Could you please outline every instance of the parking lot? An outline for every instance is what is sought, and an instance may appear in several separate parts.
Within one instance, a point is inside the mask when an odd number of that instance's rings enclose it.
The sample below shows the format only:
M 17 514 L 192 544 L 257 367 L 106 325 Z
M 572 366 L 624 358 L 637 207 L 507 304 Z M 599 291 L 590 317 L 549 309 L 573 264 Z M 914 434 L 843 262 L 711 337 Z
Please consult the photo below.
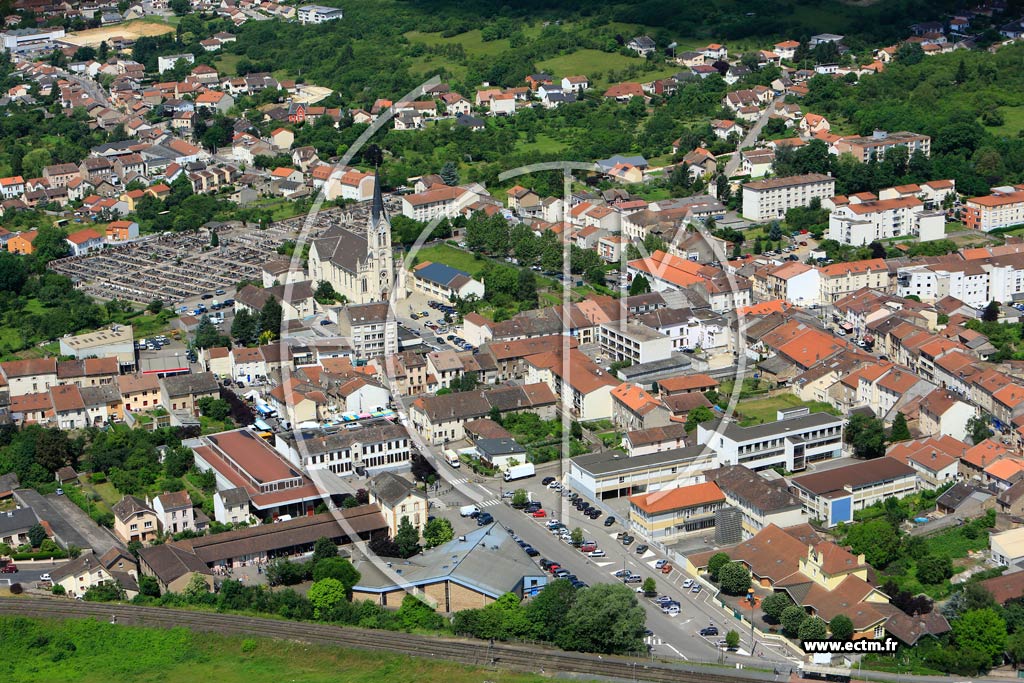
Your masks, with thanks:
M 448 350 L 457 351 L 470 350 L 456 344 L 454 340 L 447 340 L 448 335 L 456 336 L 459 332 L 457 328 L 444 322 L 445 311 L 440 308 L 449 304 L 432 299 L 419 292 L 413 292 L 411 295 L 396 305 L 396 314 L 399 324 L 411 330 L 420 336 L 426 345 L 435 350 Z M 427 324 L 434 325 L 440 329 L 430 329 Z M 456 316 L 453 311 L 451 315 L 453 320 Z

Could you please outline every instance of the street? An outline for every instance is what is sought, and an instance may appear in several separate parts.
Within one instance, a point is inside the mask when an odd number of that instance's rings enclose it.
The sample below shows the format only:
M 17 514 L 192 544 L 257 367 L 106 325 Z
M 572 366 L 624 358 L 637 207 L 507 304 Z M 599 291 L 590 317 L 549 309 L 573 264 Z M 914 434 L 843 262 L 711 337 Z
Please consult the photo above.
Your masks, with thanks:
M 454 485 L 451 493 L 432 501 L 436 508 L 444 508 L 455 526 L 459 526 L 457 506 L 471 502 L 492 515 L 496 521 L 534 547 L 540 554 L 535 560 L 548 559 L 556 562 L 589 585 L 618 581 L 614 574 L 618 570 L 626 569 L 645 578 L 655 578 L 659 595 L 667 595 L 682 604 L 681 613 L 674 617 L 667 616 L 650 600 L 641 595 L 637 596 L 647 615 L 647 626 L 654 634 L 648 640 L 654 656 L 694 661 L 717 662 L 723 653 L 715 646 L 731 628 L 737 630 L 742 638 L 737 652 L 724 653 L 726 661 L 750 661 L 750 630 L 716 605 L 711 593 L 706 588 L 695 594 L 681 584 L 690 577 L 676 567 L 668 576 L 653 567 L 663 556 L 650 549 L 640 556 L 634 550 L 644 540 L 639 538 L 628 548 L 615 538 L 625 528 L 619 519 L 610 527 L 604 527 L 605 515 L 593 521 L 575 509 L 562 494 L 541 485 L 544 476 L 558 476 L 558 462 L 540 466 L 535 477 L 508 483 L 476 476 L 463 468 L 454 469 L 438 459 L 437 466 L 443 479 Z M 543 524 L 552 519 L 560 521 L 570 529 L 582 528 L 586 540 L 595 542 L 607 555 L 602 558 L 589 558 L 550 532 Z M 511 507 L 500 495 L 513 488 L 525 488 L 533 500 L 543 503 L 546 518 L 535 518 Z M 791 652 L 776 643 L 758 643 L 757 650 L 764 653 L 761 662 L 795 662 Z M 700 637 L 699 630 L 710 625 L 718 626 L 720 636 Z M 642 584 L 634 583 L 631 588 L 637 588 Z

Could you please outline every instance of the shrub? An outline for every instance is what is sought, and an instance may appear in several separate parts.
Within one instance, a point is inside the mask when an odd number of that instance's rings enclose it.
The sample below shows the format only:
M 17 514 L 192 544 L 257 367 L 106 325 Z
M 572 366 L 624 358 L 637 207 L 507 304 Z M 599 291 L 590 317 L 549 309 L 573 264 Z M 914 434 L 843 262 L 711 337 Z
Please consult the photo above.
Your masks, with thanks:
M 19 583 L 14 583 L 10 585 L 9 591 L 13 595 L 19 595 L 23 593 L 23 586 Z
M 257 646 L 257 641 L 252 638 L 247 638 L 242 641 L 241 646 L 241 651 L 244 653 L 250 653 L 256 650 Z

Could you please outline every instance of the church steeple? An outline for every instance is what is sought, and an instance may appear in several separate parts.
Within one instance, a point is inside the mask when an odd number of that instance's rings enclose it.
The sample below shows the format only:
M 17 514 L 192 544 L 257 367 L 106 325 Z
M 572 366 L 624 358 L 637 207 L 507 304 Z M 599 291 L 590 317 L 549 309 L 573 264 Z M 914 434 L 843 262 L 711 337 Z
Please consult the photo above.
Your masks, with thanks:
M 379 175 L 379 169 L 375 169 L 374 178 L 374 186 L 371 213 L 371 227 L 376 228 L 382 216 L 387 220 L 385 212 L 385 208 L 383 200 L 380 180 Z

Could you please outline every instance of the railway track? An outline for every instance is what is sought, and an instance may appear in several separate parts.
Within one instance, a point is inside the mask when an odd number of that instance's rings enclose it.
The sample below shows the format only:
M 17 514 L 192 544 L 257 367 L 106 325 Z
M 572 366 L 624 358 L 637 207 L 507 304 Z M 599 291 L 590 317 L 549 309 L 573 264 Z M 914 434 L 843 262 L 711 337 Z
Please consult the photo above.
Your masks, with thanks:
M 741 670 L 729 675 L 707 671 L 693 671 L 677 665 L 607 656 L 603 657 L 559 651 L 539 646 L 526 646 L 497 643 L 491 645 L 478 641 L 454 638 L 438 638 L 419 635 L 236 615 L 128 605 L 74 602 L 58 599 L 34 598 L 0 598 L 0 615 L 50 619 L 91 618 L 108 621 L 115 616 L 118 624 L 163 628 L 183 627 L 195 631 L 250 636 L 395 653 L 418 657 L 448 660 L 468 665 L 533 672 L 561 673 L 657 683 L 736 683 L 765 678 L 765 673 Z

